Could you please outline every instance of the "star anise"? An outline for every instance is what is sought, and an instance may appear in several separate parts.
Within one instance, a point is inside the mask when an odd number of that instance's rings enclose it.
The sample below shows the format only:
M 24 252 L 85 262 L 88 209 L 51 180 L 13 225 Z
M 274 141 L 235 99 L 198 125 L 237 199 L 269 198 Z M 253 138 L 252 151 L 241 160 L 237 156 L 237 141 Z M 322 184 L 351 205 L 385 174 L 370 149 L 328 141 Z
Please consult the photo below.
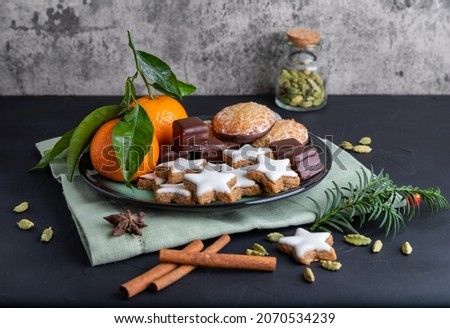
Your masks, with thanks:
M 140 212 L 136 215 L 131 213 L 129 209 L 126 213 L 113 214 L 103 218 L 116 227 L 113 232 L 113 236 L 120 236 L 128 232 L 129 232 L 135 235 L 142 235 L 140 229 L 147 226 L 142 219 L 145 214 L 144 212 Z

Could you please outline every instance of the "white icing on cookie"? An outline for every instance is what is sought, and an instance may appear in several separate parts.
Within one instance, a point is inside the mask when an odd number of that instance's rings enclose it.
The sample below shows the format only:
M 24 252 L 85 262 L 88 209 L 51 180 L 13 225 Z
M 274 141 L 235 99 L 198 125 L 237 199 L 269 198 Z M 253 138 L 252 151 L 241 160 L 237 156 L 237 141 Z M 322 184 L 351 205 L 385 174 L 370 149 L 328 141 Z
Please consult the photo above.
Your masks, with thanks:
M 196 195 L 198 197 L 207 192 L 217 192 L 230 194 L 232 190 L 227 184 L 236 176 L 232 173 L 226 173 L 218 172 L 213 169 L 205 169 L 199 173 L 185 174 L 184 177 L 185 180 L 192 183 L 196 185 Z
M 274 182 L 283 177 L 298 177 L 297 173 L 290 168 L 290 163 L 289 159 L 285 159 L 277 160 L 271 159 L 264 155 L 258 155 L 257 159 L 257 163 L 253 165 L 248 167 L 248 171 L 257 171 L 263 173 L 267 178 L 269 180 Z
M 321 251 L 328 251 L 333 248 L 325 241 L 330 237 L 330 233 L 326 232 L 315 232 L 317 233 L 310 232 L 302 228 L 298 228 L 294 236 L 283 237 L 278 240 L 278 243 L 286 245 L 294 248 L 295 253 L 297 257 L 303 257 L 306 252 L 314 250 Z
M 245 145 L 238 149 L 225 149 L 224 151 L 224 155 L 231 158 L 232 162 L 232 163 L 236 163 L 240 161 L 245 160 L 255 161 L 259 155 L 263 155 L 267 154 L 271 152 L 271 148 L 260 148 L 254 147 L 249 144 L 245 144 Z
M 191 192 L 185 188 L 183 183 L 178 183 L 180 184 L 163 184 L 160 186 L 161 187 L 154 192 L 159 193 L 171 193 L 178 194 L 182 196 L 189 197 L 191 194 Z
M 206 163 L 205 159 L 188 160 L 184 158 L 175 159 L 177 160 L 162 163 L 157 166 L 158 167 L 163 167 L 171 169 L 172 173 L 176 173 L 188 171 L 201 171 Z
M 165 183 L 166 181 L 167 180 L 158 176 L 154 173 L 149 173 L 147 174 L 142 175 L 138 178 L 147 179 L 145 180 L 150 180 L 154 181 L 155 184 L 159 186 L 160 185 Z
M 238 188 L 248 188 L 253 187 L 256 183 L 255 181 L 250 179 L 246 177 L 247 171 L 247 167 L 243 167 L 236 169 L 233 168 L 226 164 L 221 164 L 221 172 L 232 173 L 236 176 L 237 180 L 237 184 L 233 187 Z

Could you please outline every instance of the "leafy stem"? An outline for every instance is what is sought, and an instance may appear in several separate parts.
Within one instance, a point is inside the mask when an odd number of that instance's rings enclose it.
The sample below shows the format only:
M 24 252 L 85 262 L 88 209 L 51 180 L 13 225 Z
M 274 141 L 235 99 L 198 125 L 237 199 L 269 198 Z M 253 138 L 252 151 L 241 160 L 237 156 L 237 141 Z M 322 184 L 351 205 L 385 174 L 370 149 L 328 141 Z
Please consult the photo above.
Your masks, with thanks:
M 133 53 L 134 58 L 137 71 L 135 74 L 136 77 L 139 72 L 139 74 L 143 79 L 149 98 L 153 100 L 153 94 L 151 90 L 151 86 L 141 68 L 140 67 L 138 60 L 137 52 L 134 46 L 134 44 L 132 40 L 130 31 L 127 31 L 129 44 L 128 42 L 128 44 L 131 49 Z
M 109 120 L 120 118 L 113 131 L 113 146 L 116 152 L 126 184 L 129 186 L 131 180 L 139 168 L 145 155 L 153 141 L 153 124 L 143 108 L 138 104 L 134 82 L 138 76 L 142 76 L 149 98 L 153 99 L 152 88 L 170 97 L 181 98 L 192 93 L 196 90 L 195 86 L 178 80 L 168 64 L 152 54 L 136 49 L 133 43 L 130 32 L 128 30 L 128 45 L 132 50 L 137 71 L 125 81 L 125 92 L 120 104 L 116 104 L 99 107 L 86 116 L 75 128 L 64 133 L 51 150 L 47 152 L 34 168 L 43 168 L 53 161 L 60 154 L 67 150 L 67 174 L 69 181 L 71 181 L 80 157 L 87 150 L 92 139 L 98 129 Z
M 421 189 L 413 186 L 396 186 L 388 175 L 382 172 L 376 175 L 372 172 L 368 176 L 363 170 L 361 174 L 357 172 L 359 183 L 355 186 L 349 183 L 347 187 L 341 188 L 334 182 L 334 188 L 330 188 L 325 191 L 326 197 L 326 204 L 323 210 L 316 200 L 310 198 L 316 206 L 316 217 L 310 229 L 327 231 L 331 228 L 343 232 L 343 229 L 356 232 L 354 216 L 359 216 L 360 226 L 370 221 L 379 221 L 379 228 L 384 230 L 387 234 L 397 234 L 405 225 L 405 216 L 410 220 L 419 213 L 420 206 L 413 200 L 419 197 L 427 202 L 432 212 L 435 211 L 448 209 L 449 204 L 438 188 Z

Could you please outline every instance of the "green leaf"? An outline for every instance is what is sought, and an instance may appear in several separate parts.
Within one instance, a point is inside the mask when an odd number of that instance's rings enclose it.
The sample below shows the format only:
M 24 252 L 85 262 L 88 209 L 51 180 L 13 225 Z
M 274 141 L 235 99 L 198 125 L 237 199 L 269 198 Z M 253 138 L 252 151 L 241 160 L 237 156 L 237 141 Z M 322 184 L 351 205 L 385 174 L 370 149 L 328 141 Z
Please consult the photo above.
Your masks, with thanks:
M 128 186 L 133 177 L 138 170 L 145 156 L 148 152 L 153 139 L 153 125 L 146 112 L 142 107 L 137 104 L 129 113 L 128 113 L 114 126 L 112 136 L 113 146 L 120 164 L 125 181 Z
M 42 168 L 46 167 L 50 162 L 54 160 L 54 158 L 64 151 L 64 150 L 68 148 L 69 146 L 70 141 L 75 130 L 75 128 L 72 129 L 67 131 L 61 136 L 61 137 L 55 144 L 51 150 L 46 153 L 45 154 L 41 159 L 31 170 Z
M 80 156 L 91 140 L 98 128 L 106 122 L 118 116 L 121 111 L 121 105 L 106 105 L 96 109 L 85 117 L 76 128 L 70 140 L 67 157 L 67 176 L 69 181 L 72 181 L 73 175 Z
M 133 43 L 130 32 L 128 32 L 129 42 L 129 46 L 132 50 L 135 58 L 135 62 L 137 70 L 143 79 L 149 92 L 149 97 L 151 94 L 150 85 L 162 93 L 174 97 L 181 98 L 192 93 L 196 90 L 196 87 L 190 84 L 178 80 L 176 76 L 171 69 L 170 66 L 159 58 L 147 52 L 136 49 Z
M 190 84 L 188 84 L 178 80 L 176 83 L 177 83 L 180 93 L 182 97 L 188 95 L 192 93 L 196 90 L 196 87 Z M 167 91 L 162 88 L 161 86 L 156 83 L 152 84 L 152 86 L 157 90 L 163 94 L 164 94 L 175 98 L 179 96 L 175 94 Z
M 177 80 L 177 85 L 181 95 L 183 97 L 190 94 L 194 93 L 196 91 L 196 87 L 194 85 L 183 82 L 179 80 Z
M 147 79 L 156 83 L 163 89 L 166 91 L 181 97 L 181 93 L 178 87 L 177 83 L 177 79 L 175 75 L 170 68 L 170 66 L 155 56 L 146 52 L 137 50 L 136 53 L 138 66 L 143 73 Z

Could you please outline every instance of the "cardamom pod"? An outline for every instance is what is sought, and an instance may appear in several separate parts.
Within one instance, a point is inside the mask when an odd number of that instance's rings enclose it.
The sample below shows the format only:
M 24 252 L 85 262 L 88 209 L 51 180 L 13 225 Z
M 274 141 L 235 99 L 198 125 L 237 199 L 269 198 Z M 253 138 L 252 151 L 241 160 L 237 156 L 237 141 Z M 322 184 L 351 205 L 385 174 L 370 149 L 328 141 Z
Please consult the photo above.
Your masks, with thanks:
M 381 250 L 383 246 L 383 244 L 381 240 L 376 240 L 373 245 L 372 248 L 372 252 L 375 253 L 379 253 Z
M 303 96 L 301 95 L 296 95 L 298 96 L 294 96 L 290 102 L 290 105 L 294 106 L 298 106 L 303 100 Z
M 271 233 L 270 233 L 266 235 L 266 239 L 270 241 L 271 242 L 277 242 L 279 239 L 284 237 L 284 235 L 278 232 L 273 232 Z
M 362 145 L 370 145 L 372 141 L 370 137 L 364 137 L 360 139 L 359 142 Z
M 371 239 L 370 238 L 363 235 L 357 234 L 348 234 L 344 236 L 345 241 L 350 244 L 357 246 L 363 246 L 367 245 L 371 243 Z
M 313 272 L 310 267 L 306 267 L 306 268 L 303 274 L 303 278 L 308 282 L 312 283 L 315 282 L 315 277 Z
M 27 219 L 22 219 L 18 222 L 17 223 L 18 227 L 22 230 L 29 230 L 33 228 L 34 227 L 34 223 L 31 221 Z
M 345 150 L 351 150 L 353 149 L 353 145 L 348 141 L 342 141 L 339 146 L 340 147 Z
M 253 249 L 259 252 L 264 255 L 269 255 L 269 254 L 265 248 L 261 245 L 257 243 L 254 243 L 253 245 Z
M 310 101 L 303 101 L 300 105 L 300 106 L 305 107 L 310 107 L 312 106 L 312 102 Z
M 257 256 L 265 256 L 265 254 L 258 251 L 254 249 L 246 249 L 246 253 L 245 253 L 246 255 Z
M 17 213 L 21 213 L 25 211 L 29 208 L 29 206 L 28 202 L 23 202 L 18 205 L 14 207 L 13 211 Z
M 254 243 L 251 249 L 246 249 L 246 255 L 250 255 L 263 256 L 269 255 L 269 254 L 265 248 L 261 245 L 257 243 Z
M 353 149 L 355 152 L 362 153 L 370 153 L 372 150 L 372 148 L 367 145 L 356 145 L 358 146 L 354 146 Z
M 307 80 L 307 81 L 315 91 L 322 92 L 322 90 L 318 84 L 312 79 L 310 78 L 305 79 Z
M 323 101 L 323 99 L 317 99 L 313 101 L 313 106 L 319 106 Z
M 322 267 L 330 271 L 337 271 L 341 269 L 342 265 L 340 262 L 327 260 L 321 260 L 320 263 Z
M 53 233 L 52 227 L 51 226 L 47 228 L 46 227 L 42 233 L 40 241 L 43 242 L 48 242 L 52 239 Z
M 401 248 L 402 253 L 405 255 L 410 255 L 412 253 L 413 249 L 409 242 L 405 241 L 407 242 L 404 242 Z

